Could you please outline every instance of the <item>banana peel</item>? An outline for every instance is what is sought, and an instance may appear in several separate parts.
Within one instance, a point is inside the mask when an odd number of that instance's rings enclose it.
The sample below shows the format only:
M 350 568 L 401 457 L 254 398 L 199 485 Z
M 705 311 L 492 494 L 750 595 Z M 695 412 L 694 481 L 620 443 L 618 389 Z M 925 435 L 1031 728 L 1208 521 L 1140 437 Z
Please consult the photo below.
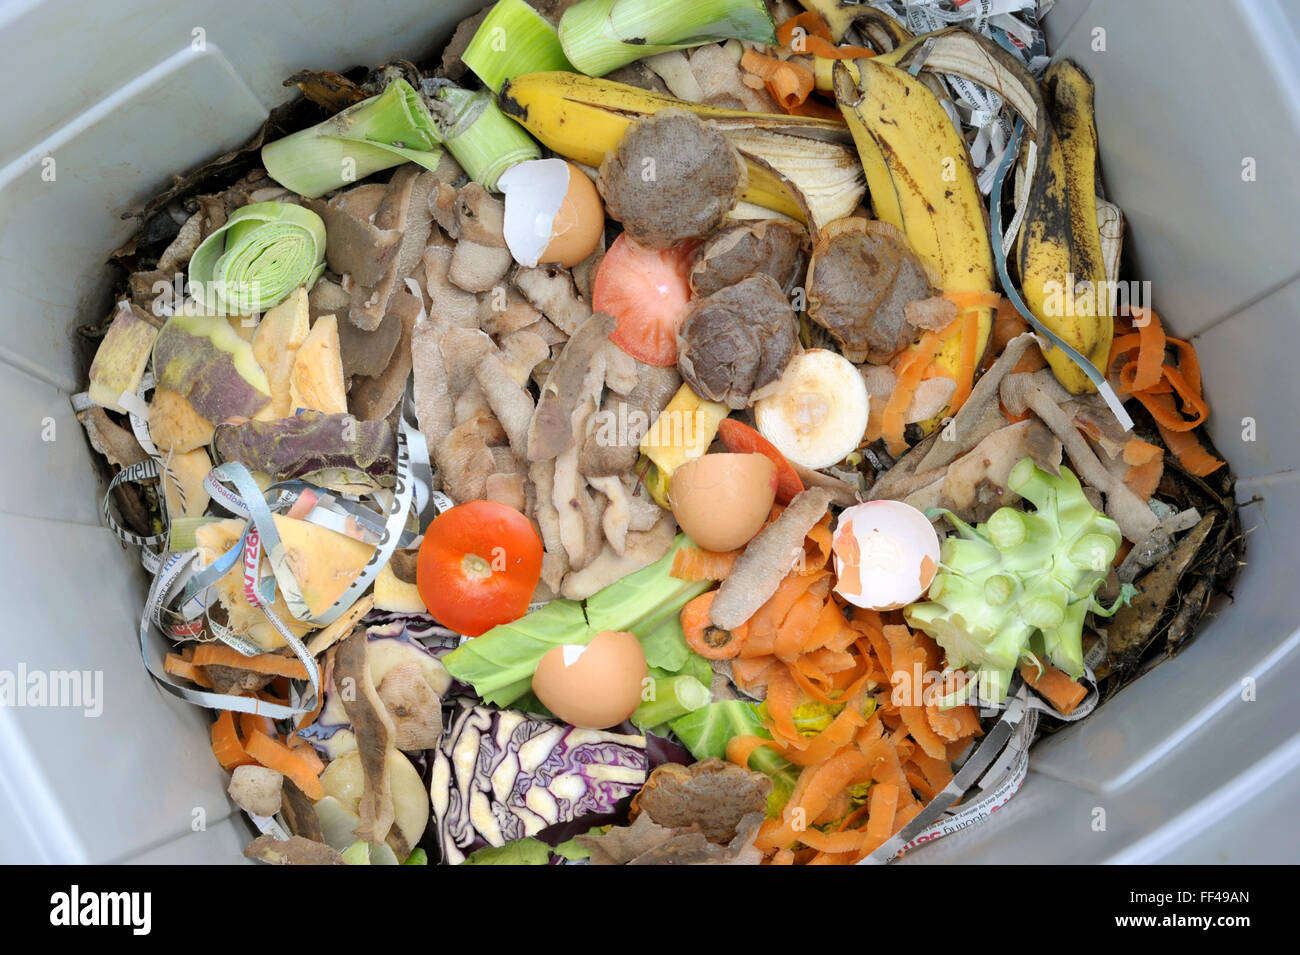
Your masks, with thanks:
M 1017 266 L 1024 299 L 1037 319 L 1104 371 L 1114 329 L 1109 296 L 1096 294 L 1101 282 L 1116 280 L 1123 222 L 1117 208 L 1096 198 L 1097 144 L 1092 108 L 1092 84 L 1075 64 L 1064 60 L 1049 69 L 1042 89 L 1020 61 L 992 41 L 957 26 L 914 38 L 878 60 L 910 70 L 922 57 L 926 71 L 958 75 L 998 92 L 1008 107 L 1024 120 L 1028 136 L 1034 141 L 1033 170 L 1022 170 L 1029 180 L 1028 203 L 1018 239 Z M 1058 381 L 1072 393 L 1083 394 L 1097 390 L 1084 371 L 1059 349 L 1047 349 L 1044 354 Z
M 1051 66 L 1043 82 L 1051 120 L 1045 124 L 1045 141 L 1040 145 L 1041 162 L 1031 188 L 1016 252 L 1024 300 L 1036 318 L 1080 352 L 1098 369 L 1105 371 L 1114 332 L 1106 258 L 1102 245 L 1096 195 L 1097 141 L 1093 115 L 1093 83 L 1073 62 L 1065 60 Z M 1059 349 L 1050 349 L 1044 354 L 1058 381 L 1073 394 L 1085 394 L 1097 390 L 1087 374 Z
M 1007 106 L 1024 120 L 1031 138 L 1039 141 L 1042 126 L 1047 120 L 1047 110 L 1037 82 L 1020 60 L 988 38 L 960 27 L 950 27 L 939 31 L 913 37 L 877 60 L 910 72 L 920 60 L 925 71 L 959 76 L 997 92 Z
M 994 265 L 986 211 L 964 141 L 937 98 L 920 79 L 878 58 L 843 61 L 835 70 L 835 94 L 858 149 L 876 217 L 901 229 L 927 270 L 931 284 L 945 292 L 987 292 L 994 288 Z M 945 341 L 933 364 L 943 375 L 957 379 L 963 351 L 972 348 L 957 334 Z M 992 326 L 993 308 L 978 307 L 974 352 L 977 363 L 987 345 Z M 925 434 L 936 429 L 948 409 L 921 426 Z
M 854 211 L 867 189 L 852 146 L 852 138 L 843 124 L 827 119 L 746 112 L 698 104 L 611 81 L 565 72 L 529 73 L 507 81 L 499 95 L 500 108 L 551 150 L 576 162 L 598 167 L 635 120 L 668 108 L 686 109 L 719 127 L 748 165 L 748 187 L 740 199 L 773 210 L 817 229 Z

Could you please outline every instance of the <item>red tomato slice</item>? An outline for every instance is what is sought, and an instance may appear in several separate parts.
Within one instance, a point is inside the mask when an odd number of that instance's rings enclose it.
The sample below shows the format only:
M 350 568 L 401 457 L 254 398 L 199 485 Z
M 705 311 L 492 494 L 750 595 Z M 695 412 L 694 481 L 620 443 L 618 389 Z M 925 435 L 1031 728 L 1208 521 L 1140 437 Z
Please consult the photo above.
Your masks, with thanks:
M 533 525 L 519 511 L 498 502 L 481 500 L 458 505 L 440 514 L 429 526 L 419 550 L 417 565 L 417 587 L 430 613 L 446 627 L 474 638 L 495 626 L 520 618 L 526 611 L 540 577 L 544 547 Z
M 778 483 L 775 501 L 780 504 L 788 504 L 793 497 L 805 489 L 796 471 L 782 453 L 756 430 L 733 418 L 725 418 L 719 423 L 718 436 L 730 453 L 757 453 L 766 456 L 776 465 Z
M 690 297 L 689 272 L 698 242 L 686 242 L 664 251 L 646 249 L 629 240 L 624 232 L 614 241 L 602 260 L 593 283 L 592 302 L 594 311 L 605 311 L 617 319 L 617 326 L 610 339 L 629 355 L 650 365 L 671 366 L 677 363 L 677 331 L 688 309 Z

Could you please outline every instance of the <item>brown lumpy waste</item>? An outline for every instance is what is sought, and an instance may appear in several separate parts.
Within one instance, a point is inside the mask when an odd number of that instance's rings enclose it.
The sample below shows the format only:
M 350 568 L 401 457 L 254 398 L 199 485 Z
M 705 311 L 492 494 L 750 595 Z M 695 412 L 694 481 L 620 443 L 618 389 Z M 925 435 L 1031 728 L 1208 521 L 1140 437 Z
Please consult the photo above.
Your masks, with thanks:
M 590 860 L 593 865 L 692 864 L 759 864 L 763 855 L 752 845 L 764 820 L 772 783 L 769 777 L 713 757 L 688 766 L 670 763 L 658 767 L 632 801 L 630 826 L 617 826 L 598 836 L 578 836 L 576 841 L 591 853 Z
M 649 248 L 665 249 L 687 240 L 701 238 L 718 229 L 747 186 L 747 170 L 741 158 L 721 132 L 687 111 L 669 108 L 634 123 L 623 136 L 617 149 L 603 161 L 597 185 L 610 216 L 622 223 L 630 238 Z
M 770 275 L 787 294 L 802 283 L 808 260 L 806 236 L 802 229 L 792 224 L 776 220 L 740 224 L 723 230 L 707 240 L 700 250 L 691 271 L 690 278 L 693 297 L 704 298 L 756 274 Z
M 684 380 L 701 396 L 739 410 L 750 404 L 752 394 L 777 379 L 799 348 L 795 314 L 782 289 L 769 275 L 755 275 L 694 303 L 678 333 L 678 368 Z
M 911 302 L 931 298 L 934 294 L 923 265 L 910 248 L 902 232 L 887 223 L 854 217 L 831 222 L 822 232 L 812 256 L 808 274 L 808 315 L 812 320 L 827 329 L 838 342 L 845 357 L 857 364 L 866 361 L 883 364 L 914 340 L 919 330 L 907 321 L 906 306 Z
M 633 817 L 645 811 L 658 825 L 674 829 L 696 827 L 714 844 L 726 844 L 736 836 L 738 822 L 749 813 L 764 811 L 772 785 L 769 777 L 716 758 L 709 758 L 688 766 L 672 763 L 664 764 L 653 771 L 641 791 L 633 797 L 631 808 Z

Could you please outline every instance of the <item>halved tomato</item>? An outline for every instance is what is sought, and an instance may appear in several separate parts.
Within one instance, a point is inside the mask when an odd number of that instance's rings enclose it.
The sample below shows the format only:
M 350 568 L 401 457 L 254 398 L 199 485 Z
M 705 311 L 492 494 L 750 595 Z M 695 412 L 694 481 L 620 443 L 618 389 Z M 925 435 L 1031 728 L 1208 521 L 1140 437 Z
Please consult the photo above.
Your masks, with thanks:
M 609 339 L 637 360 L 656 366 L 671 366 L 677 363 L 677 331 L 689 307 L 690 296 L 689 271 L 698 243 L 694 241 L 680 244 L 667 250 L 651 250 L 638 245 L 623 233 L 614 241 L 602 259 L 593 283 L 592 298 L 593 310 L 606 312 L 617 319 L 617 327 Z

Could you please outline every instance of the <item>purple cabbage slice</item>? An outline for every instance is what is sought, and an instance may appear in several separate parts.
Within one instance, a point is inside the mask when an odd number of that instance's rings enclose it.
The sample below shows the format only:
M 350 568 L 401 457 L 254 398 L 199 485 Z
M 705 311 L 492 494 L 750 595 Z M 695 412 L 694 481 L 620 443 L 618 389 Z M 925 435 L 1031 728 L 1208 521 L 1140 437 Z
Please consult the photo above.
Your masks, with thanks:
M 496 710 L 462 701 L 454 707 L 449 730 L 434 755 L 430 775 L 430 795 L 437 836 L 445 863 L 458 864 L 470 853 L 485 846 L 499 846 L 522 837 L 533 836 L 560 823 L 612 813 L 644 785 L 651 768 L 644 735 L 580 729 L 532 717 L 515 710 Z

